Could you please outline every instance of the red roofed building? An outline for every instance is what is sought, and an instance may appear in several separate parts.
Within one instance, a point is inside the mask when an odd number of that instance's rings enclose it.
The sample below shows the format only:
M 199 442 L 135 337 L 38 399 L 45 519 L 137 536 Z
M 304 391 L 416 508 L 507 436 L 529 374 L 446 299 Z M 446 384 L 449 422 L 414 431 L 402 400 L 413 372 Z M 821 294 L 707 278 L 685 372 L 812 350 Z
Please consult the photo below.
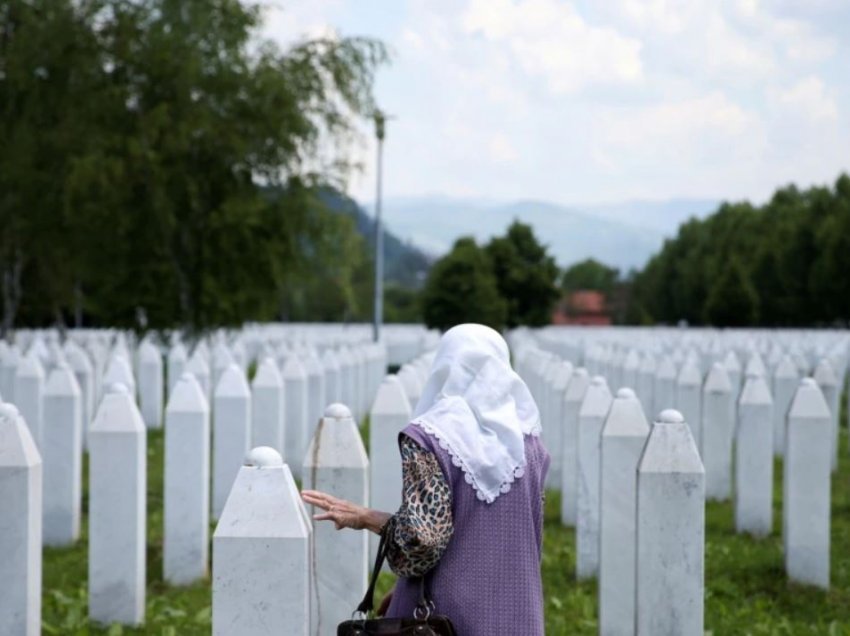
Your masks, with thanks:
M 558 303 L 553 314 L 552 324 L 561 325 L 582 325 L 603 326 L 612 325 L 612 320 L 607 307 L 605 294 L 601 292 L 592 290 L 580 290 L 570 293 Z

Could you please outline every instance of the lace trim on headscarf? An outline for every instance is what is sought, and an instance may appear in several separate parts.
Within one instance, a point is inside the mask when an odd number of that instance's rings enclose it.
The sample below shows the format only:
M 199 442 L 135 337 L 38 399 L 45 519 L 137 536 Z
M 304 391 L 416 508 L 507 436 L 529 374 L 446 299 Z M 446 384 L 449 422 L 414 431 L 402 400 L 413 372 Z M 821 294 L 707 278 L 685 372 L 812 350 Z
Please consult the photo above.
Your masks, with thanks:
M 501 495 L 509 492 L 513 483 L 524 476 L 526 461 L 514 468 L 509 476 L 500 486 L 496 493 L 486 493 L 479 484 L 473 472 L 462 458 L 454 452 L 447 440 L 442 436 L 440 430 L 426 422 L 414 419 L 411 424 L 418 426 L 437 440 L 438 446 L 448 452 L 453 465 L 459 468 L 463 472 L 465 481 L 474 489 L 477 499 L 486 503 L 491 504 Z M 526 435 L 538 437 L 541 431 L 539 420 Z

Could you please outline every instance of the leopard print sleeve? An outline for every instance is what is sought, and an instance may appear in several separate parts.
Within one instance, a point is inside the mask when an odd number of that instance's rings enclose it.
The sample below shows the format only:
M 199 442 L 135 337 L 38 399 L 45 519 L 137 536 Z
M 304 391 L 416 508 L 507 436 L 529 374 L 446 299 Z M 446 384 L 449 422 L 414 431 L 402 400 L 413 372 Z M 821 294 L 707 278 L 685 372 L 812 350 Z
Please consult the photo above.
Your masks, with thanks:
M 403 478 L 403 489 L 402 504 L 399 511 L 388 520 L 388 538 L 387 557 L 390 567 L 398 576 L 407 578 L 421 576 L 431 570 L 443 555 L 453 532 L 451 489 L 445 479 L 436 457 L 407 436 L 402 436 L 400 444 Z

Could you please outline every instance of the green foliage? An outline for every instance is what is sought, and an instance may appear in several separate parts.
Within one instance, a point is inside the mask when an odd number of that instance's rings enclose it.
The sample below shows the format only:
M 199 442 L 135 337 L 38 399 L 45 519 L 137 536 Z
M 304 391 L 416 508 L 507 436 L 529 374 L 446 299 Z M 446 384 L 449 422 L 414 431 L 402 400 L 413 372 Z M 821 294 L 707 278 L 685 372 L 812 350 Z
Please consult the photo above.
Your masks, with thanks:
M 569 292 L 580 290 L 594 290 L 610 295 L 621 274 L 617 268 L 609 267 L 591 257 L 571 266 L 564 271 L 561 280 L 561 285 L 564 291 Z
M 64 322 L 71 316 L 94 323 L 136 327 L 140 308 L 149 327 L 189 326 L 196 329 L 271 318 L 293 304 L 292 279 L 328 257 L 329 236 L 351 244 L 351 227 L 321 213 L 320 187 L 341 184 L 353 165 L 349 156 L 358 120 L 371 114 L 374 71 L 387 59 L 381 44 L 364 38 L 321 39 L 301 42 L 284 52 L 257 37 L 262 15 L 258 6 L 241 1 L 121 0 L 14 0 L 0 8 L 0 267 L 3 279 L 4 329 L 18 318 L 25 323 Z M 351 271 L 340 272 L 353 245 L 326 267 L 341 303 L 351 303 Z M 278 196 L 269 196 L 260 184 L 273 187 Z M 339 307 L 325 310 L 338 317 Z
M 471 238 L 461 238 L 454 245 L 450 253 L 437 262 L 431 270 L 421 296 L 424 321 L 428 327 L 444 330 L 461 323 L 474 322 L 490 326 L 498 330 L 504 326 L 506 317 L 506 303 L 499 293 L 497 282 L 486 254 Z
M 845 274 L 850 264 L 850 177 L 841 174 L 833 188 L 815 187 L 803 192 L 792 186 L 779 189 L 767 203 L 757 208 L 748 203 L 723 204 L 717 212 L 703 220 L 692 220 L 682 225 L 676 237 L 665 242 L 661 250 L 634 279 L 628 315 L 635 321 L 675 323 L 682 318 L 695 325 L 707 321 L 717 325 L 754 324 L 769 326 L 795 326 L 846 323 L 850 316 L 850 279 Z
M 539 243 L 530 225 L 515 220 L 509 227 L 505 236 L 493 238 L 485 248 L 495 275 L 499 292 L 507 306 L 506 324 L 510 329 L 519 325 L 540 326 L 550 324 L 552 309 L 560 294 L 556 285 L 559 272 L 554 260 L 547 252 L 546 247 Z
M 385 286 L 384 295 L 384 318 L 387 323 L 419 323 L 421 314 L 418 295 L 416 291 L 398 284 L 389 283 Z
M 705 321 L 712 325 L 726 327 L 742 327 L 757 324 L 759 312 L 759 298 L 748 274 L 744 269 L 737 257 L 732 257 L 726 264 L 720 275 L 715 279 L 705 305 Z
M 521 325 L 540 326 L 550 323 L 552 309 L 560 293 L 556 284 L 559 271 L 544 245 L 540 244 L 529 225 L 514 220 L 504 236 L 493 238 L 483 249 L 471 238 L 462 238 L 456 242 L 451 252 L 436 263 L 431 270 L 419 300 L 419 305 L 426 325 L 444 330 L 462 322 L 478 322 L 498 329 Z

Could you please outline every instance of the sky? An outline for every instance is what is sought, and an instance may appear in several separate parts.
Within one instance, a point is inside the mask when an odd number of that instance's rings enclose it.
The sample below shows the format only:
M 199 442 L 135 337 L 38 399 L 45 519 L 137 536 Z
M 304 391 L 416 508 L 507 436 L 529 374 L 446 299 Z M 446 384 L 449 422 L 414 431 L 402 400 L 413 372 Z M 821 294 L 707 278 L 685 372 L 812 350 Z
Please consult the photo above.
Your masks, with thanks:
M 376 93 L 379 106 L 395 117 L 387 126 L 384 190 L 387 197 L 448 196 L 500 201 L 531 199 L 578 204 L 688 197 L 764 201 L 778 185 L 794 182 L 801 186 L 830 183 L 850 165 L 850 0 L 271 0 L 262 33 L 285 46 L 315 34 L 360 35 L 378 38 L 389 46 L 394 62 L 378 74 Z M 359 153 L 365 169 L 351 180 L 350 193 L 363 202 L 374 199 L 374 152 L 368 135 Z

